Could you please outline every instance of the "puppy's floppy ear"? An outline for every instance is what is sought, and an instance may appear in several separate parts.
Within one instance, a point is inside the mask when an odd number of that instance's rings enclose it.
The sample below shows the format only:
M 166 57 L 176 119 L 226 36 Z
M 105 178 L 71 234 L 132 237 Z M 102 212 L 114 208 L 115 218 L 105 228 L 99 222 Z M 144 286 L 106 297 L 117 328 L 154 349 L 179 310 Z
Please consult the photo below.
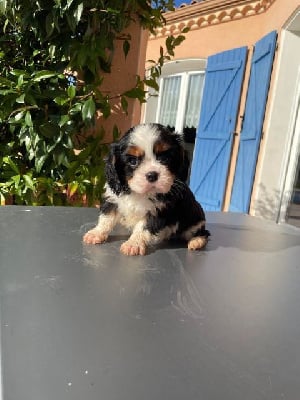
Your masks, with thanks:
M 189 172 L 190 162 L 188 152 L 184 147 L 184 142 L 183 137 L 184 136 L 177 133 L 173 133 L 173 137 L 175 137 L 178 148 L 177 159 L 177 163 L 178 169 L 177 167 L 176 177 L 182 181 L 182 182 L 186 182 L 188 177 Z
M 124 165 L 121 158 L 121 154 L 120 147 L 118 143 L 114 143 L 110 145 L 110 149 L 107 159 L 106 157 L 105 172 L 106 180 L 108 185 L 113 192 L 118 195 L 125 190 L 126 185 L 124 171 Z
M 182 146 L 181 156 L 181 160 L 178 172 L 178 177 L 181 181 L 186 182 L 188 177 L 190 162 L 187 150 L 185 150 Z

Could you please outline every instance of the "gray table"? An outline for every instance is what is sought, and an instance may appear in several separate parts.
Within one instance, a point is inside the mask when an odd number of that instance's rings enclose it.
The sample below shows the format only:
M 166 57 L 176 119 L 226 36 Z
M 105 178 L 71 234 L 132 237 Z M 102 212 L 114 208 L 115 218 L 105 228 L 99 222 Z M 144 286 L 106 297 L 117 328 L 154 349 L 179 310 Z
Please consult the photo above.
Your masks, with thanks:
M 199 252 L 189 252 L 179 243 L 169 243 L 154 250 L 144 257 L 127 257 L 119 254 L 119 245 L 126 236 L 124 231 L 116 231 L 109 242 L 103 245 L 83 245 L 81 239 L 83 234 L 95 224 L 98 213 L 96 209 L 11 207 L 0 207 L 0 278 L 2 377 L 2 399 L 7 400 L 258 400 L 300 400 L 300 230 L 286 226 L 280 226 L 247 216 L 232 214 L 207 213 L 207 217 L 212 236 L 206 249 Z

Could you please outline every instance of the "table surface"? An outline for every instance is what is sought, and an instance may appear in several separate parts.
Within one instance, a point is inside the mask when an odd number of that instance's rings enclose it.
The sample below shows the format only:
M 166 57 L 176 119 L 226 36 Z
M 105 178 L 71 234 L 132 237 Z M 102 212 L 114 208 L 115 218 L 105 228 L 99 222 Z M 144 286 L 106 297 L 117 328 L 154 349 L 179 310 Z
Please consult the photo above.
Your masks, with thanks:
M 0 206 L 0 294 L 2 399 L 7 400 L 187 400 L 300 400 L 300 229 L 282 226 L 244 215 L 237 214 L 207 213 L 208 227 L 212 233 L 207 249 L 197 252 L 188 251 L 182 243 L 168 243 L 152 249 L 147 256 L 127 257 L 119 253 L 119 246 L 127 236 L 125 231 L 116 230 L 107 243 L 100 245 L 83 245 L 81 236 L 96 223 L 98 213 L 97 209 Z

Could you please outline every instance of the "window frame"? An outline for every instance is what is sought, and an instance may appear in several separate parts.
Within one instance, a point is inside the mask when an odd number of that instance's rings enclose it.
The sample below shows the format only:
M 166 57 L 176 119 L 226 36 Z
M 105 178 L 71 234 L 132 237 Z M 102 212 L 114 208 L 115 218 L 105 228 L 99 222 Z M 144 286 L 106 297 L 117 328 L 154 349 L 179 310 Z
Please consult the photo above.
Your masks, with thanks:
M 206 69 L 207 59 L 203 58 L 184 58 L 170 61 L 165 63 L 162 67 L 161 74 L 161 79 L 168 76 L 176 74 L 180 74 L 186 72 L 199 72 L 197 71 L 203 72 L 205 77 Z M 146 123 L 157 122 L 158 111 L 158 102 L 159 92 L 158 92 L 151 88 L 148 88 L 149 93 L 148 94 L 146 103 L 142 106 L 141 119 L 140 119 L 142 123 Z
M 178 132 L 182 132 L 184 127 L 185 114 L 186 112 L 188 95 L 189 85 L 189 80 L 192 75 L 203 75 L 205 80 L 205 70 L 193 70 L 191 71 L 184 71 L 176 73 L 170 74 L 166 74 L 161 77 L 159 84 L 160 88 L 158 96 L 158 100 L 156 112 L 156 117 L 155 122 L 159 122 L 160 113 L 161 109 L 162 97 L 164 85 L 164 80 L 168 78 L 179 76 L 181 77 L 179 95 L 179 99 L 177 112 L 175 126 L 175 130 Z M 201 102 L 200 101 L 199 110 L 200 114 L 200 110 Z M 203 82 L 202 90 L 203 92 L 204 80 Z

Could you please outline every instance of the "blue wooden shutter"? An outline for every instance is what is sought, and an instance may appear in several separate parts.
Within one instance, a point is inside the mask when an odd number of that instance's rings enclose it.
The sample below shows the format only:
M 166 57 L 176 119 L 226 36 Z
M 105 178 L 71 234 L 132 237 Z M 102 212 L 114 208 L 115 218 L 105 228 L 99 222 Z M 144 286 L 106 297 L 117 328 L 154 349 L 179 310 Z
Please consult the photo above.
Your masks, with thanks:
M 250 77 L 243 124 L 241 132 L 239 149 L 233 187 L 231 196 L 230 211 L 241 212 L 247 213 L 249 209 L 252 190 L 256 167 L 258 153 L 261 137 L 267 99 L 273 62 L 277 35 L 274 30 L 256 43 L 252 59 Z
M 222 206 L 224 196 L 232 145 L 233 134 L 235 129 L 238 109 L 247 53 L 247 47 L 242 47 L 213 55 L 208 58 L 200 119 L 197 133 L 193 160 L 191 172 L 190 186 L 197 199 L 202 205 L 205 210 L 220 210 Z

